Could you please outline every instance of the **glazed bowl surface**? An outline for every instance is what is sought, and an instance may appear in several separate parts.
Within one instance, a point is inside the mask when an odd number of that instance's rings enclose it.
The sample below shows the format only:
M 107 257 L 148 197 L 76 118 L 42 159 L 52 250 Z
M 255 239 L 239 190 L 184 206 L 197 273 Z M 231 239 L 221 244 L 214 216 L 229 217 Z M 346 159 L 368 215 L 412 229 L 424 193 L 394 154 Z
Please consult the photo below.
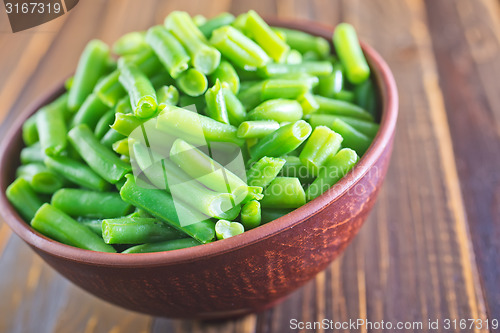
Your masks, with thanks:
M 115 254 L 95 252 L 68 246 L 50 239 L 33 230 L 17 213 L 5 197 L 5 190 L 15 177 L 15 171 L 19 163 L 19 154 L 23 145 L 21 132 L 24 121 L 42 106 L 52 101 L 63 92 L 63 83 L 36 101 L 19 116 L 0 142 L 0 212 L 11 229 L 52 267 L 72 282 L 91 293 L 105 300 L 128 309 L 156 316 L 179 318 L 213 319 L 236 316 L 269 308 L 311 279 L 341 253 L 352 240 L 367 217 L 374 204 L 387 170 L 391 154 L 398 110 L 398 94 L 393 75 L 384 60 L 369 45 L 361 44 L 376 81 L 381 102 L 380 129 L 371 146 L 353 170 L 320 197 L 276 220 L 232 238 L 190 248 L 166 252 L 139 254 Z M 290 21 L 271 19 L 270 24 L 304 31 L 330 40 L 334 28 L 311 22 Z

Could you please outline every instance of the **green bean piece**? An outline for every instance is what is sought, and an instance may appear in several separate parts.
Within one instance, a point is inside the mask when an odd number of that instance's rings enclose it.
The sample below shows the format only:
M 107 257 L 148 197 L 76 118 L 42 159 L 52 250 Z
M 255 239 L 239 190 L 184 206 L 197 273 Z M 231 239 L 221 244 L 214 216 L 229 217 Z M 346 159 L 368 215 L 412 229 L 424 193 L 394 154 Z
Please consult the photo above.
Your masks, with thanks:
M 107 181 L 113 184 L 117 183 L 126 174 L 131 171 L 131 166 L 118 158 L 112 151 L 99 142 L 94 135 L 86 125 L 80 125 L 73 128 L 68 134 L 69 140 L 80 155 L 90 167 L 95 172 Z
M 43 204 L 36 213 L 34 217 L 31 221 L 31 225 L 34 229 L 51 238 L 62 243 L 88 250 L 113 253 L 117 251 L 110 245 L 106 244 L 101 238 L 85 226 L 79 223 L 59 209 L 49 204 Z
M 302 108 L 303 112 L 304 115 L 308 115 L 315 112 L 319 109 L 319 105 L 314 96 L 314 95 L 309 92 L 305 94 L 298 98 L 298 102 L 299 102 Z
M 154 26 L 147 31 L 146 38 L 147 42 L 155 52 L 158 57 L 164 66 L 168 71 L 171 77 L 176 78 L 183 72 L 188 69 L 190 58 L 179 41 L 163 26 Z
M 284 34 L 286 38 L 285 39 L 288 45 L 293 49 L 297 50 L 301 53 L 304 54 L 308 52 L 312 52 L 316 55 L 321 59 L 326 58 L 330 53 L 330 46 L 327 40 L 321 37 L 314 36 L 304 32 L 297 30 L 288 29 L 282 28 L 275 28 L 275 30 Z
M 229 61 L 221 60 L 220 64 L 214 72 L 209 77 L 212 84 L 216 84 L 215 83 L 218 78 L 222 82 L 224 82 L 228 84 L 233 94 L 237 94 L 239 90 L 240 86 L 240 79 L 236 71 Z
M 110 55 L 109 47 L 104 43 L 98 40 L 92 40 L 86 46 L 80 58 L 71 88 L 69 91 L 68 102 L 69 109 L 75 111 L 81 106 L 89 94 L 91 93 L 100 77 L 102 77 L 106 72 L 108 68 L 108 63 Z
M 322 76 L 319 77 L 319 83 L 317 87 L 318 94 L 324 97 L 335 98 L 337 94 L 341 92 L 344 86 L 344 77 L 341 64 L 337 62 L 333 64 L 333 71 L 331 74 Z
M 253 200 L 248 202 L 242 207 L 241 216 L 241 224 L 244 226 L 245 230 L 249 230 L 259 226 L 261 223 L 261 206 L 259 201 Z
M 312 114 L 308 120 L 312 127 L 315 128 L 318 126 L 326 126 L 331 128 L 331 126 L 335 120 L 339 119 L 343 121 L 358 131 L 370 138 L 374 138 L 377 133 L 379 129 L 380 125 L 371 121 L 368 121 L 356 118 L 349 117 L 343 116 L 335 116 L 327 114 Z
M 133 114 L 133 111 L 131 105 L 129 95 L 125 96 L 119 100 L 115 107 L 115 113 L 120 114 Z
M 44 162 L 47 167 L 72 182 L 82 187 L 96 191 L 104 191 L 109 188 L 109 184 L 89 167 L 83 163 L 74 160 L 68 157 L 62 156 L 57 157 L 47 157 Z
M 202 95 L 207 89 L 208 85 L 208 81 L 206 76 L 200 71 L 194 68 L 191 68 L 184 72 L 177 78 L 176 82 L 180 90 L 184 93 L 190 96 L 196 97 Z
M 275 33 L 269 26 L 254 10 L 250 10 L 247 14 L 244 31 L 248 35 L 255 40 L 274 61 L 279 62 L 284 61 L 287 54 L 291 47 Z
M 276 158 L 264 156 L 260 160 L 253 164 L 247 172 L 247 180 L 249 185 L 254 186 L 258 186 L 264 188 L 268 186 L 271 182 L 278 175 L 282 168 L 285 164 L 286 160 L 281 158 Z
M 328 61 L 309 61 L 300 63 L 296 64 L 276 63 L 269 63 L 258 71 L 266 77 L 271 77 L 279 75 L 288 74 L 304 73 L 315 76 L 321 76 L 330 75 L 333 70 L 332 64 Z
M 47 168 L 44 164 L 36 163 L 31 163 L 19 167 L 16 174 L 18 178 L 23 178 L 27 180 L 30 184 L 33 189 L 37 192 L 45 194 L 51 194 L 64 186 L 64 180 L 55 173 Z
M 222 91 L 224 98 L 228 115 L 229 123 L 234 126 L 239 126 L 246 118 L 246 109 L 236 95 L 232 91 L 229 86 L 224 81 L 222 84 Z
M 163 111 L 158 117 L 157 122 L 157 129 L 178 137 L 183 138 L 191 142 L 203 144 L 207 141 L 222 142 L 228 142 L 233 143 L 239 146 L 243 145 L 244 141 L 236 136 L 237 128 L 233 126 L 222 123 L 208 117 L 177 107 L 167 105 Z
M 342 143 L 343 147 L 353 148 L 359 156 L 363 155 L 372 143 L 372 139 L 357 130 L 342 120 L 338 119 L 332 123 L 331 128 L 336 132 L 340 134 L 344 139 Z
M 247 114 L 247 119 L 252 120 L 273 120 L 280 123 L 285 122 L 292 122 L 300 120 L 303 116 L 303 112 L 300 103 L 294 100 L 282 99 L 278 99 L 268 100 L 262 103 L 254 109 Z
M 102 222 L 102 236 L 106 244 L 135 244 L 152 243 L 175 239 L 182 238 L 183 234 L 178 231 L 174 228 L 154 218 L 130 217 L 122 217 L 124 218 L 110 219 L 104 219 Z
M 108 111 L 104 113 L 97 123 L 95 127 L 94 133 L 97 139 L 102 139 L 104 135 L 108 132 L 115 119 L 115 110 L 108 110 Z
M 254 108 L 262 102 L 261 96 L 263 87 L 266 81 L 261 81 L 253 84 L 249 87 L 245 89 L 241 88 L 239 93 L 238 98 L 244 107 L 248 110 L 250 110 Z
M 180 239 L 171 240 L 160 242 L 143 244 L 134 246 L 129 248 L 122 252 L 123 253 L 131 254 L 132 253 L 142 253 L 161 252 L 187 248 L 195 246 L 202 244 L 195 239 L 189 238 L 184 238 Z
M 248 186 L 248 192 L 247 196 L 242 203 L 245 204 L 253 200 L 260 201 L 263 197 L 263 188 L 259 186 Z
M 174 203 L 172 196 L 164 190 L 156 189 L 149 189 L 138 187 L 132 174 L 126 176 L 127 180 L 121 189 L 120 194 L 124 200 L 158 218 L 202 243 L 207 243 L 212 241 L 215 236 L 215 223 L 202 215 L 183 205 L 179 202 Z M 194 221 L 198 222 L 186 225 L 181 225 L 178 215 L 178 211 L 183 215 L 181 220 Z
M 348 102 L 333 99 L 315 95 L 315 98 L 319 106 L 317 113 L 330 114 L 340 116 L 344 116 L 356 118 L 371 121 L 373 121 L 373 116 L 369 113 L 363 109 L 356 105 Z
M 39 142 L 36 143 L 22 149 L 20 155 L 20 159 L 22 164 L 37 163 L 43 163 L 46 156 L 43 152 L 41 146 Z
M 96 94 L 90 94 L 85 100 L 82 105 L 78 110 L 71 122 L 71 127 L 73 127 L 81 124 L 85 124 L 92 130 L 94 130 L 101 117 L 106 113 L 109 109 L 100 99 Z
M 285 125 L 261 139 L 257 144 L 250 149 L 250 153 L 253 162 L 265 156 L 274 157 L 279 157 L 285 155 L 299 147 L 309 136 L 311 132 L 311 126 L 306 122 L 300 119 L 299 121 Z
M 213 31 L 210 41 L 224 56 L 233 62 L 237 66 L 243 69 L 250 70 L 254 70 L 265 65 L 271 60 L 263 49 L 256 43 L 239 31 L 231 26 L 224 26 Z
M 268 223 L 288 214 L 293 210 L 287 209 L 262 209 L 261 212 L 261 224 L 263 224 Z
M 355 30 L 352 25 L 345 23 L 340 23 L 335 29 L 333 36 L 333 43 L 338 56 L 345 69 L 347 79 L 354 84 L 359 84 L 365 81 L 370 75 L 370 69 L 367 63 L 362 50 Z
M 122 56 L 131 55 L 139 53 L 146 48 L 147 48 L 148 44 L 146 41 L 145 34 L 144 32 L 131 32 L 124 35 L 117 40 L 113 45 L 112 49 L 113 53 L 118 54 L 116 55 Z
M 132 212 L 133 208 L 131 205 L 123 201 L 118 193 L 112 192 L 97 192 L 88 190 L 64 188 L 54 193 L 51 200 L 51 205 L 71 216 L 90 218 L 111 218 L 123 216 Z
M 208 40 L 211 36 L 213 31 L 221 27 L 226 26 L 232 24 L 235 19 L 234 15 L 230 14 L 231 13 L 224 12 L 206 21 L 206 22 L 199 26 L 199 29 Z
M 286 162 L 279 174 L 279 176 L 288 177 L 297 177 L 302 184 L 309 184 L 316 178 L 313 175 L 305 165 L 304 166 L 298 156 L 283 156 Z
M 119 68 L 120 72 L 119 81 L 128 92 L 130 97 L 131 104 L 135 115 L 140 118 L 150 118 L 156 115 L 157 108 L 157 104 L 156 92 L 152 84 L 143 72 L 141 72 L 139 68 L 130 62 L 124 61 L 122 57 L 119 62 Z
M 104 147 L 112 150 L 112 145 L 116 142 L 124 138 L 124 136 L 123 135 L 112 128 L 110 128 L 100 141 L 100 142 Z
M 277 130 L 280 126 L 278 122 L 271 120 L 265 120 L 261 121 L 246 121 L 240 124 L 238 128 L 237 135 L 240 138 L 248 139 L 253 138 L 262 138 L 271 133 Z
M 352 169 L 359 159 L 359 158 L 355 151 L 348 148 L 343 148 L 334 157 L 328 160 L 324 168 L 320 169 L 318 176 L 306 190 L 306 196 L 308 201 L 313 200 L 325 192 L 342 178 L 346 174 Z
M 37 113 L 35 113 L 25 121 L 22 127 L 22 132 L 23 142 L 24 142 L 26 146 L 30 146 L 38 142 L 39 142 L 39 138 L 36 119 Z
M 293 65 L 302 63 L 303 61 L 302 55 L 299 51 L 291 49 L 286 56 L 285 63 L 286 64 L 288 64 Z
M 158 110 L 161 111 L 164 109 L 167 104 L 170 105 L 176 105 L 179 101 L 179 93 L 176 87 L 172 85 L 167 86 L 165 85 L 158 89 L 156 93 L 157 94 L 158 104 Z
M 302 163 L 309 171 L 312 175 L 317 175 L 319 170 L 325 163 L 329 157 L 335 155 L 340 148 L 343 140 L 342 136 L 325 126 L 318 126 L 313 131 L 311 135 L 306 142 L 299 156 Z
M 65 149 L 67 145 L 67 130 L 62 108 L 56 107 L 52 104 L 50 104 L 40 109 L 37 113 L 36 120 L 37 129 L 39 136 L 42 150 L 45 154 L 53 156 L 61 154 Z
M 112 144 L 112 148 L 116 153 L 129 157 L 129 153 L 128 138 L 124 138 L 124 139 L 119 140 Z
M 227 111 L 226 104 L 222 88 L 221 82 L 217 79 L 216 83 L 212 88 L 208 89 L 205 94 L 205 98 L 207 107 L 207 115 L 213 119 L 226 124 L 229 124 L 228 112 Z
M 7 187 L 6 191 L 6 195 L 10 203 L 15 207 L 17 212 L 22 216 L 25 221 L 30 221 L 34 217 L 36 212 L 43 204 L 43 202 L 34 191 L 30 184 L 26 179 L 22 178 L 17 178 L 12 184 Z
M 204 74 L 210 74 L 219 66 L 221 55 L 219 51 L 213 47 L 209 45 L 205 37 L 193 22 L 190 16 L 186 12 L 174 11 L 167 16 L 165 23 L 167 30 L 171 32 L 184 47 L 190 56 L 193 67 Z
M 261 100 L 265 100 L 282 98 L 287 99 L 296 99 L 310 91 L 311 87 L 309 85 L 307 81 L 292 80 L 284 79 L 269 79 L 264 81 L 261 92 Z
M 291 73 L 289 74 L 284 74 L 278 75 L 272 78 L 273 79 L 279 79 L 291 81 L 298 81 L 302 82 L 303 85 L 307 86 L 309 90 L 311 90 L 317 86 L 319 82 L 319 81 L 318 77 L 310 75 L 306 73 Z M 267 79 L 270 80 L 272 79 Z
M 235 236 L 244 232 L 244 227 L 241 223 L 237 222 L 233 222 L 225 220 L 220 220 L 215 224 L 215 229 L 216 235 L 218 240 L 226 239 Z
M 120 134 L 125 136 L 129 136 L 132 132 L 135 129 L 146 121 L 148 119 L 138 119 L 135 115 L 131 114 L 124 114 L 116 113 L 115 116 L 115 120 L 111 127 L 114 130 Z
M 77 222 L 88 228 L 93 232 L 100 237 L 102 237 L 102 219 L 83 219 L 79 218 L 81 219 L 77 219 Z
M 377 115 L 377 107 L 378 103 L 377 99 L 377 95 L 374 84 L 370 78 L 361 84 L 355 87 L 355 100 L 356 104 L 369 112 L 375 118 Z
M 181 139 L 177 139 L 172 146 L 170 153 L 170 159 L 174 162 L 185 172 L 191 177 L 197 180 L 208 188 L 220 193 L 230 193 L 234 195 L 234 205 L 239 204 L 246 196 L 248 192 L 248 186 L 242 179 L 197 148 L 193 146 Z
M 276 177 L 264 191 L 264 197 L 261 201 L 262 207 L 271 208 L 277 208 L 281 209 L 286 208 L 298 208 L 306 203 L 306 195 L 298 178 L 290 177 Z
M 355 101 L 355 93 L 352 91 L 344 90 L 342 90 L 336 94 L 335 97 L 336 99 L 347 102 L 352 103 L 356 102 Z
M 247 13 L 243 13 L 239 15 L 235 18 L 235 19 L 231 25 L 237 29 L 239 30 L 243 30 L 244 29 L 246 24 L 246 20 L 248 15 Z

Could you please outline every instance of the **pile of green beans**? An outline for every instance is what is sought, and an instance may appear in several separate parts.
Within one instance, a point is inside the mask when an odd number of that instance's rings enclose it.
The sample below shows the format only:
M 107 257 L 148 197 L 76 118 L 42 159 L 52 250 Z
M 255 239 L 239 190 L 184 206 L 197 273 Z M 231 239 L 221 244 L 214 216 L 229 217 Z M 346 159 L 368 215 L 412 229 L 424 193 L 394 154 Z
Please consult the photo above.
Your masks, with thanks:
M 163 24 L 124 35 L 111 47 L 98 40 L 90 41 L 81 55 L 74 77 L 66 82 L 66 92 L 39 110 L 24 123 L 22 133 L 25 145 L 20 154 L 21 163 L 15 181 L 7 188 L 6 195 L 21 217 L 40 233 L 62 243 L 88 250 L 107 252 L 138 253 L 166 251 L 190 247 L 237 235 L 278 218 L 318 197 L 350 171 L 369 147 L 378 130 L 378 101 L 374 81 L 353 27 L 347 23 L 338 24 L 331 41 L 300 31 L 269 26 L 254 10 L 235 17 L 227 12 L 210 19 L 200 16 L 192 18 L 185 12 L 175 11 L 168 15 Z M 221 149 L 241 162 L 241 173 L 227 166 L 232 163 L 220 159 Z

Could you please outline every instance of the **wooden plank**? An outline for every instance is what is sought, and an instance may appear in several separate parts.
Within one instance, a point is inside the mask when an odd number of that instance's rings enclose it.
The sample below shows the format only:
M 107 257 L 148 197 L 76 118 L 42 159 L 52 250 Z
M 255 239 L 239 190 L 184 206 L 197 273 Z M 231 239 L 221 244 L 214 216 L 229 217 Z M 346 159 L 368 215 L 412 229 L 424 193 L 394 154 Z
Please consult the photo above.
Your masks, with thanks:
M 496 5 L 486 1 L 479 1 L 473 4 L 467 1 L 447 2 L 427 1 L 429 27 L 432 32 L 434 49 L 444 95 L 444 102 L 447 108 L 455 154 L 457 159 L 460 182 L 470 226 L 476 259 L 478 263 L 488 312 L 493 317 L 500 313 L 500 291 L 497 286 L 500 276 L 500 258 L 497 254 L 500 250 L 500 176 L 498 169 L 500 162 L 500 100 L 496 83 L 500 74 L 500 63 L 498 59 L 500 52 L 499 24 L 498 11 L 494 9 Z M 445 25 L 441 18 L 445 15 L 458 24 Z

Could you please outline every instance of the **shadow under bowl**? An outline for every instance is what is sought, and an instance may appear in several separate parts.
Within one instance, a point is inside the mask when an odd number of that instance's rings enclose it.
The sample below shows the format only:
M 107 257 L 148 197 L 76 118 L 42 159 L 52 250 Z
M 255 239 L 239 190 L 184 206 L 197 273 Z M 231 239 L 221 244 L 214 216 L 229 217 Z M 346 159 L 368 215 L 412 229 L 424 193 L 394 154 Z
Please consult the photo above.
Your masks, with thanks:
M 363 48 L 377 84 L 381 103 L 381 127 L 371 146 L 353 170 L 320 197 L 274 221 L 226 240 L 175 251 L 143 254 L 115 254 L 95 252 L 68 246 L 50 239 L 37 232 L 24 222 L 7 200 L 5 190 L 14 179 L 22 146 L 22 125 L 27 118 L 42 106 L 55 99 L 64 89 L 62 84 L 31 105 L 12 125 L 0 145 L 0 209 L 5 220 L 15 233 L 20 237 L 53 268 L 75 284 L 100 298 L 128 309 L 156 316 L 179 318 L 213 319 L 237 316 L 247 313 L 261 311 L 275 304 L 311 279 L 343 251 L 357 233 L 373 206 L 387 170 L 391 154 L 398 110 L 398 97 L 396 85 L 390 69 L 381 57 L 370 47 L 363 44 Z M 334 28 L 310 22 L 275 20 L 268 20 L 273 25 L 301 30 L 330 40 Z

